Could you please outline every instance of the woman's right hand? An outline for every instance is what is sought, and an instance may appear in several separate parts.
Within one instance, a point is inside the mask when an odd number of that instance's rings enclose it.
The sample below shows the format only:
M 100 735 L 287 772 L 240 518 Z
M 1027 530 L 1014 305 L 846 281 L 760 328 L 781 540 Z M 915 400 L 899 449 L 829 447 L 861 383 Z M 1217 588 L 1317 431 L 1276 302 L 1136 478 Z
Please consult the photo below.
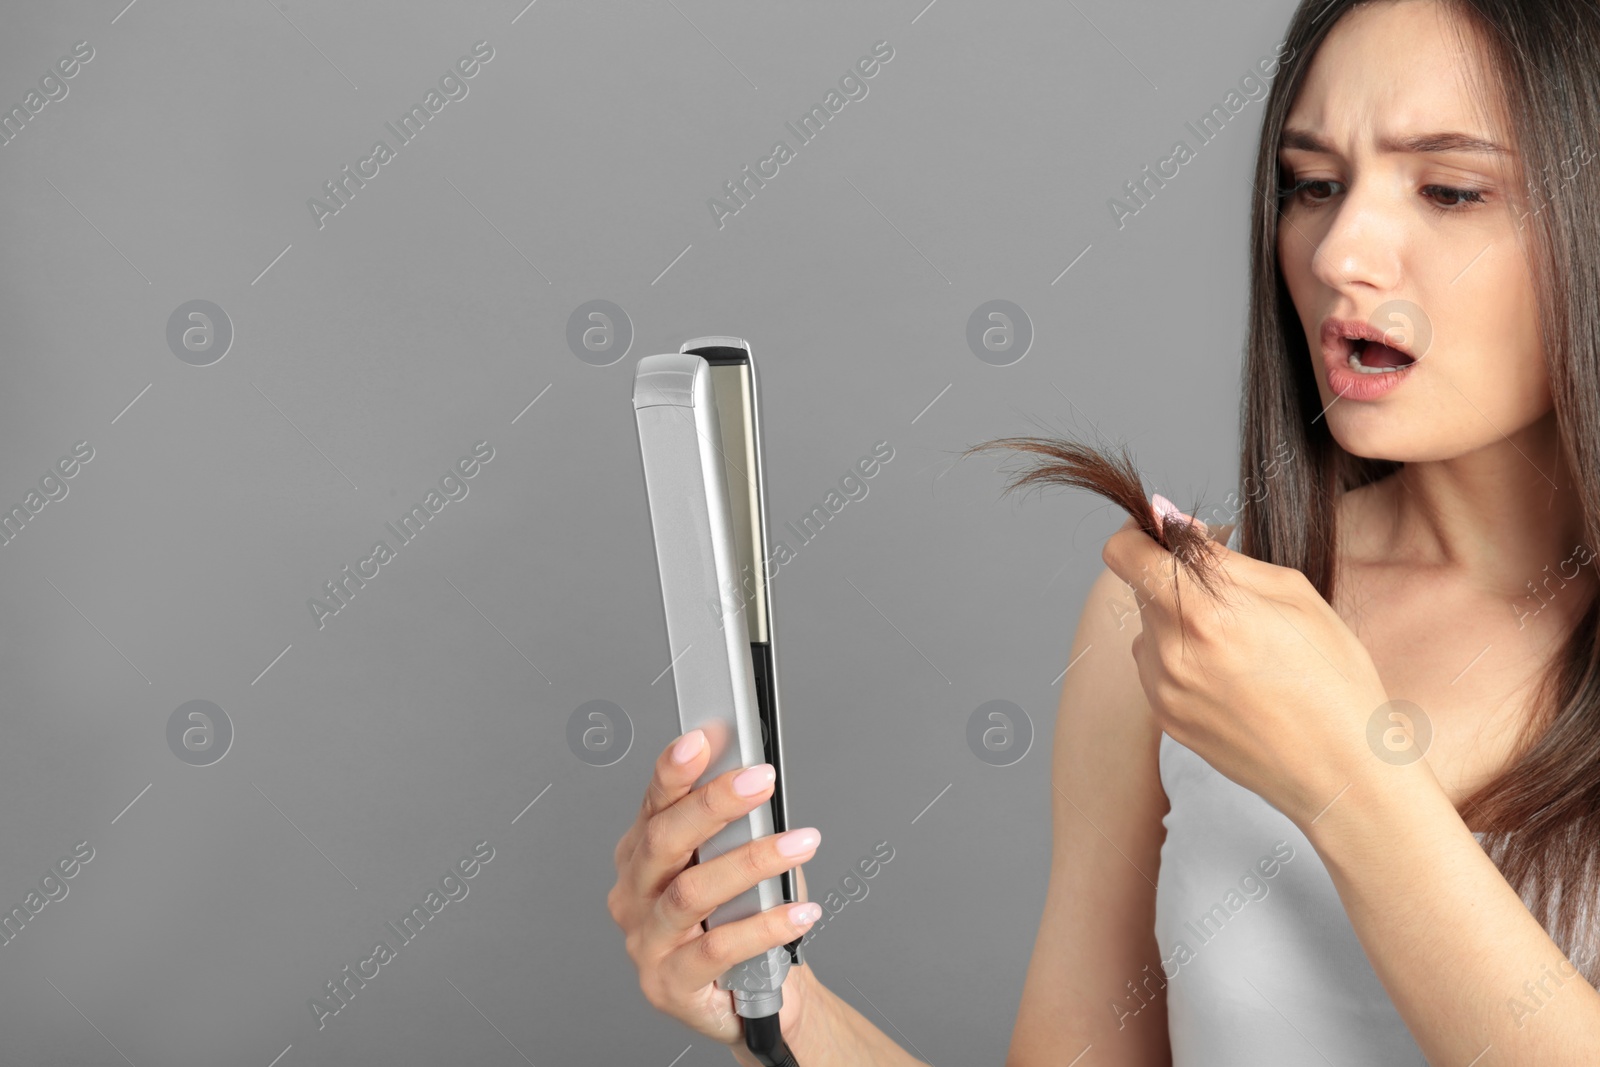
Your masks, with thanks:
M 697 790 L 692 787 L 710 758 L 702 731 L 695 730 L 678 739 L 660 754 L 636 820 L 621 838 L 614 853 L 618 877 L 607 898 L 609 913 L 625 934 L 625 948 L 639 971 L 641 988 L 649 1004 L 701 1034 L 743 1051 L 743 1027 L 733 1008 L 732 993 L 716 987 L 717 977 L 738 963 L 795 939 L 811 927 L 815 918 L 796 924 L 789 913 L 804 907 L 822 914 L 816 904 L 786 904 L 705 931 L 700 924 L 712 910 L 760 881 L 794 868 L 800 901 L 807 901 L 804 878 L 797 864 L 813 856 L 821 836 L 815 828 L 803 828 L 750 841 L 722 855 L 693 863 L 695 849 L 736 818 L 744 816 L 771 797 L 770 765 L 726 772 Z M 803 1028 L 811 971 L 803 965 L 790 968 L 784 983 L 780 1025 L 787 1038 Z M 795 842 L 799 850 L 786 855 L 779 846 Z M 741 796 L 740 786 L 755 790 Z

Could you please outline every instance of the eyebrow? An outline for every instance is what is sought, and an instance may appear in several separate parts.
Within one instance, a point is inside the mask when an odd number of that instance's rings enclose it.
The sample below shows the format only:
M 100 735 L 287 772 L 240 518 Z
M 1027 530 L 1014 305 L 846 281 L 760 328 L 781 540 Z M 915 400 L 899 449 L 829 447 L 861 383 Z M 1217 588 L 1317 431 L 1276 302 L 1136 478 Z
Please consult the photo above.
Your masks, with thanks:
M 1470 134 L 1450 131 L 1417 134 L 1405 137 L 1384 137 L 1377 143 L 1381 152 L 1437 153 L 1466 152 L 1510 156 L 1510 150 L 1499 143 Z M 1311 131 L 1297 128 L 1286 128 L 1283 132 L 1280 149 L 1296 149 L 1336 156 L 1334 149 Z

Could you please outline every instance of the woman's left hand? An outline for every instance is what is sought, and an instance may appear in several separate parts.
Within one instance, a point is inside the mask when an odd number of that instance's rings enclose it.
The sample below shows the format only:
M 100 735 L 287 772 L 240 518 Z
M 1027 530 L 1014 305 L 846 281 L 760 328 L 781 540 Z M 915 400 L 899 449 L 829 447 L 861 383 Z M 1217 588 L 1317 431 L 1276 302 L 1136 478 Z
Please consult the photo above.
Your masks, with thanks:
M 1141 682 L 1159 727 L 1230 779 L 1260 795 L 1304 830 L 1362 771 L 1370 770 L 1375 757 L 1367 742 L 1368 722 L 1389 700 L 1368 650 L 1300 571 L 1259 561 L 1211 540 L 1206 547 L 1217 556 L 1220 601 L 1213 601 L 1171 554 L 1130 520 L 1106 542 L 1101 556 L 1108 567 L 1134 589 L 1144 630 L 1131 643 Z M 1174 598 L 1182 598 L 1181 619 Z

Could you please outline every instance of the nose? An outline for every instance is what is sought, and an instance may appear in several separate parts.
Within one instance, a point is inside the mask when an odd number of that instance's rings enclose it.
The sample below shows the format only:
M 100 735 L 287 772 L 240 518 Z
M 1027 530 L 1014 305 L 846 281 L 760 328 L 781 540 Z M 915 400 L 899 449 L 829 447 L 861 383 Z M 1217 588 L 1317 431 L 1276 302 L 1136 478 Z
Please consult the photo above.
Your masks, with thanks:
M 1393 291 L 1400 283 L 1401 249 L 1406 227 L 1399 202 L 1377 179 L 1370 177 L 1347 184 L 1339 199 L 1314 216 L 1302 215 L 1293 222 L 1313 244 L 1312 271 L 1319 280 L 1336 291 L 1345 292 L 1363 286 L 1382 291 Z

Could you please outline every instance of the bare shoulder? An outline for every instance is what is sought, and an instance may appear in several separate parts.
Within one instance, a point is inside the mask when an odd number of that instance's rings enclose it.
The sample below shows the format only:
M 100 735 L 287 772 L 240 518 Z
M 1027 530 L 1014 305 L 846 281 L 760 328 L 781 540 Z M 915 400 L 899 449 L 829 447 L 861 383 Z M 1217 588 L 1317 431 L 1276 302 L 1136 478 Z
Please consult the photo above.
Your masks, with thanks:
M 1155 763 L 1160 736 L 1132 656 L 1132 641 L 1143 630 L 1138 601 L 1131 587 L 1105 567 L 1091 585 L 1082 608 L 1062 688 L 1055 755 L 1055 776 L 1084 776 L 1091 768 L 1080 758 L 1085 744 L 1126 761 L 1115 773 L 1130 776 L 1165 801 Z
M 1099 1063 L 1124 1065 L 1169 1063 L 1164 993 L 1159 993 L 1133 1026 L 1107 1008 L 1126 997 L 1126 983 L 1159 969 L 1162 961 L 1154 933 L 1155 891 L 1168 802 L 1160 783 L 1157 759 L 1160 736 L 1132 660 L 1131 643 L 1142 627 L 1132 589 L 1107 568 L 1090 585 L 1066 662 L 1053 747 L 1051 800 L 1053 843 L 1050 882 L 1012 1038 L 1008 1067 L 1039 1067 L 1060 1062 L 1061 1050 L 1095 1045 Z

